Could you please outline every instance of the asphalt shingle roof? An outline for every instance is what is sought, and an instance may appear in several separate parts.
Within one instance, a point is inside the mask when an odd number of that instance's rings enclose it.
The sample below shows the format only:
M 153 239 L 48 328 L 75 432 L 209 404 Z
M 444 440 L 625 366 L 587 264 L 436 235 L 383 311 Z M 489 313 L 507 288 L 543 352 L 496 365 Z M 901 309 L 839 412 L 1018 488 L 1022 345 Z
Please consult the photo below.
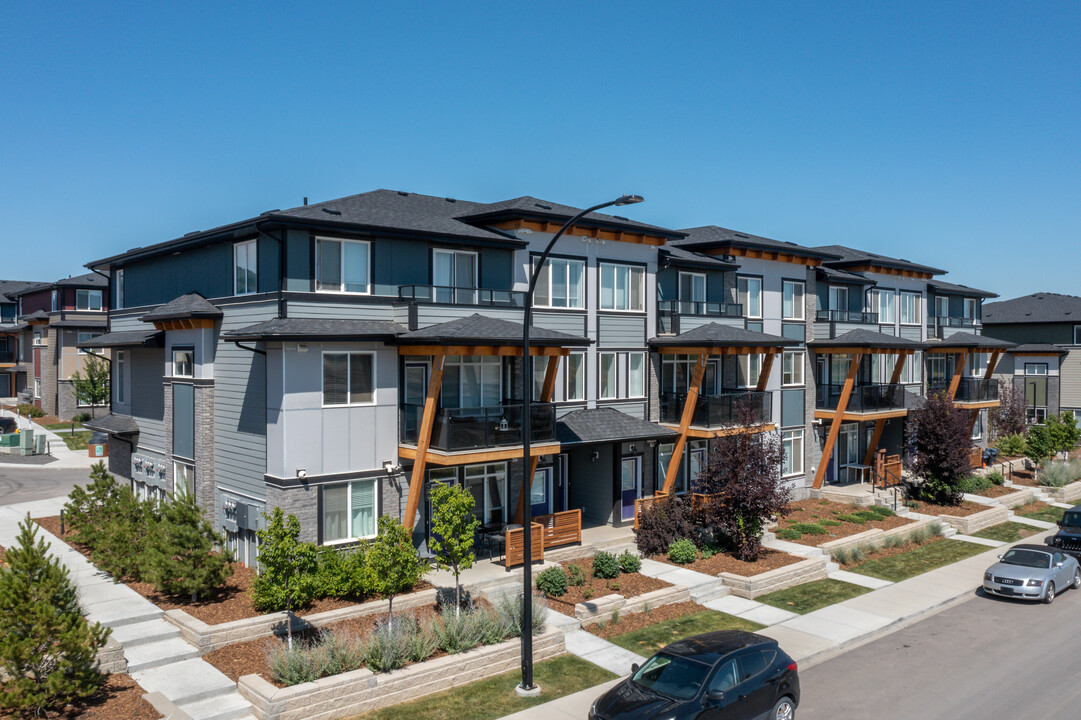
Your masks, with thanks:
M 558 441 L 563 445 L 624 441 L 660 438 L 674 436 L 676 432 L 656 424 L 636 418 L 611 408 L 578 409 L 565 415 L 557 421 L 556 432 Z
M 653 337 L 648 341 L 651 346 L 737 347 L 742 346 L 767 347 L 785 347 L 801 345 L 800 341 L 732 326 L 715 323 L 708 323 L 678 335 Z
M 345 339 L 363 338 L 368 339 L 392 339 L 407 331 L 405 327 L 394 322 L 371 320 L 343 319 L 275 318 L 249 326 L 229 331 L 223 334 L 224 338 L 234 340 L 326 338 Z
M 669 245 L 657 251 L 661 262 L 666 260 L 670 265 L 680 267 L 688 267 L 719 271 L 734 270 L 738 269 L 738 264 L 725 261 L 718 257 L 680 248 L 673 245 Z
M 932 280 L 928 282 L 928 287 L 942 294 L 951 294 L 962 295 L 970 297 L 993 298 L 1000 297 L 995 293 L 970 287 L 964 285 L 949 283 L 939 280 Z
M 1013 299 L 984 304 L 982 308 L 982 320 L 985 325 L 1025 323 L 1053 323 L 1057 322 L 1081 324 L 1081 297 L 1070 295 L 1040 292 Z
M 876 281 L 859 273 L 851 272 L 842 269 L 823 266 L 817 268 L 818 272 L 829 280 L 834 282 L 865 285 L 877 285 Z
M 1014 348 L 1017 344 L 985 335 L 978 335 L 971 333 L 957 332 L 937 343 L 928 342 L 927 346 L 930 350 L 936 346 L 943 347 L 960 347 L 1003 350 Z
M 688 249 L 694 249 L 712 247 L 722 248 L 728 246 L 744 247 L 769 250 L 825 260 L 834 259 L 834 255 L 820 250 L 799 245 L 790 242 L 771 239 L 713 225 L 682 229 L 688 235 L 685 239 L 673 242 L 674 245 Z
M 1049 343 L 1024 343 L 1011 348 L 1011 352 L 1018 353 L 1043 353 L 1049 355 L 1064 355 L 1069 353 L 1068 349 Z
M 54 284 L 58 286 L 81 287 L 104 288 L 108 286 L 108 280 L 100 274 L 94 272 L 90 272 L 82 275 L 66 278 L 59 280 Z
M 0 280 L 0 302 L 15 302 L 18 295 L 27 289 L 47 286 L 47 283 L 32 281 Z
M 39 309 L 32 313 L 28 315 L 21 316 L 19 319 L 24 321 L 41 320 L 49 320 L 49 314 L 44 311 Z
M 140 430 L 135 420 L 130 416 L 124 415 L 110 414 L 99 418 L 95 418 L 89 421 L 84 422 L 84 426 L 90 429 L 103 432 L 114 435 L 128 435 L 138 433 Z
M 474 210 L 457 216 L 459 220 L 480 223 L 502 217 L 529 217 L 549 219 L 555 221 L 564 221 L 579 213 L 582 209 L 535 198 L 530 196 L 524 196 L 490 204 L 476 205 Z M 597 212 L 586 214 L 578 222 L 584 225 L 598 225 L 622 228 L 627 230 L 673 238 L 684 237 L 682 232 L 630 220 L 626 217 Z
M 815 340 L 808 343 L 808 347 L 859 347 L 893 349 L 921 349 L 925 347 L 924 343 L 900 337 L 863 329 L 855 329 L 832 339 Z
M 77 345 L 83 348 L 105 348 L 138 347 L 157 348 L 164 347 L 164 332 L 152 329 L 146 330 L 125 331 L 108 333 L 89 339 Z
M 105 318 L 95 319 L 80 318 L 68 316 L 67 318 L 50 322 L 51 327 L 64 328 L 74 328 L 103 329 L 107 327 L 108 323 Z
M 469 316 L 411 331 L 399 336 L 399 344 L 522 345 L 522 324 L 505 320 L 474 314 Z M 533 326 L 530 333 L 531 345 L 567 347 L 586 346 L 590 344 L 590 339 Z
M 144 315 L 140 319 L 145 322 L 157 322 L 177 319 L 200 318 L 208 318 L 215 319 L 223 317 L 223 312 L 198 293 L 190 293 L 181 296 L 152 310 Z
M 826 263 L 832 267 L 842 268 L 848 265 L 874 264 L 886 267 L 909 270 L 937 275 L 947 273 L 944 270 L 912 262 L 905 259 L 895 258 L 839 245 L 828 245 L 813 248 L 814 250 L 833 255 L 839 259 L 831 260 Z

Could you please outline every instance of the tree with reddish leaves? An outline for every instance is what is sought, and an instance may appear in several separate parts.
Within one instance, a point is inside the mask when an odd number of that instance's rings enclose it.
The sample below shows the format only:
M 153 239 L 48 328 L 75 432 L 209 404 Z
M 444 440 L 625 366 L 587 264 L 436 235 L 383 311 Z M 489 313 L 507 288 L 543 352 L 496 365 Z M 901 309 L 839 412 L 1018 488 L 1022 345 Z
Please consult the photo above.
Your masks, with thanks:
M 766 523 L 772 516 L 787 513 L 791 492 L 781 482 L 781 468 L 784 452 L 779 438 L 775 432 L 749 432 L 724 436 L 716 439 L 695 484 L 695 491 L 704 495 L 700 512 L 703 527 L 715 539 L 731 543 L 738 558 L 745 561 L 755 561 L 761 549 L 761 539 Z M 750 403 L 739 403 L 735 408 L 736 426 L 752 429 L 762 423 L 758 409 Z
M 910 493 L 921 499 L 938 504 L 959 505 L 963 498 L 963 481 L 971 475 L 970 455 L 972 419 L 969 410 L 957 407 L 940 391 L 928 395 L 921 407 L 909 412 L 907 422 L 908 441 L 914 452 L 910 468 L 920 480 L 910 488 Z
M 990 427 L 993 438 L 998 439 L 1012 435 L 1019 435 L 1023 436 L 1027 433 L 1029 426 L 1027 418 L 1027 401 L 1024 392 L 1009 383 L 1001 383 L 999 394 L 1000 406 L 990 409 Z

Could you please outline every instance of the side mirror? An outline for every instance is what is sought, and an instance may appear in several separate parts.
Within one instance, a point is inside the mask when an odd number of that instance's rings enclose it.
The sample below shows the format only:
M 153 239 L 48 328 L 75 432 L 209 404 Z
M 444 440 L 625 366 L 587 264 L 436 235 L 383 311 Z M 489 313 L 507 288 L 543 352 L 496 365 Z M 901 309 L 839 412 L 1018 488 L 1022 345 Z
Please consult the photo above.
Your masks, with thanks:
M 997 555 L 997 557 L 1000 561 L 1003 557 L 1003 555 L 999 554 L 1001 555 Z
M 715 703 L 723 701 L 725 697 L 724 691 L 715 689 L 708 691 L 707 696 L 708 700 Z
M 631 668 L 631 672 L 632 674 L 637 673 L 640 668 L 639 664 L 635 663 L 632 663 Z

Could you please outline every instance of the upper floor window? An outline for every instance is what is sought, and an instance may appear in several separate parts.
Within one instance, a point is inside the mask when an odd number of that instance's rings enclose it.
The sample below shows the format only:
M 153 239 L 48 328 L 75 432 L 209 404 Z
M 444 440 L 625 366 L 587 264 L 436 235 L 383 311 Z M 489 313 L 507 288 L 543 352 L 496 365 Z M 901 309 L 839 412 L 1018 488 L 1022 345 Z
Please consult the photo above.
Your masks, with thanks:
M 344 292 L 366 294 L 370 294 L 370 244 L 364 241 L 344 240 L 334 240 L 323 238 L 316 238 L 317 291 Z
M 78 289 L 76 292 L 76 309 L 80 310 L 101 311 L 103 306 L 103 294 L 102 290 Z
M 944 296 L 936 296 L 935 301 L 935 313 L 937 317 L 949 317 L 949 298 Z
M 970 377 L 983 377 L 986 373 L 988 357 L 985 353 L 969 353 L 967 360 L 967 371 L 966 375 Z
M 1034 376 L 1046 376 L 1048 373 L 1048 365 L 1045 363 L 1026 363 L 1024 367 L 1025 371 L 1025 375 Z
M 600 308 L 604 310 L 645 311 L 645 289 L 644 285 L 645 269 L 639 266 L 620 265 L 608 263 L 600 263 L 599 267 L 600 279 Z
M 499 406 L 502 399 L 501 390 L 501 377 L 502 365 L 499 357 L 485 356 L 448 356 L 445 362 L 441 390 L 441 408 L 474 408 Z
M 116 271 L 115 278 L 115 305 L 116 309 L 121 309 L 124 307 L 125 299 L 125 289 L 124 285 L 125 281 L 125 272 L 123 268 L 121 268 Z
M 600 352 L 599 357 L 599 376 L 598 395 L 599 399 L 638 398 L 645 396 L 645 353 L 635 352 Z
M 339 405 L 360 405 L 373 403 L 375 390 L 374 377 L 375 354 L 369 353 L 324 352 L 323 357 L 323 402 L 324 406 Z
M 194 366 L 193 363 L 193 349 L 189 348 L 183 349 L 174 348 L 172 353 L 173 361 L 173 377 L 193 377 Z
M 116 401 L 121 404 L 126 402 L 125 386 L 126 364 L 126 352 L 122 350 L 116 352 L 115 367 L 115 381 L 114 386 L 116 390 Z
M 255 240 L 234 244 L 234 276 L 235 284 L 234 291 L 236 295 L 248 294 L 257 292 L 257 244 Z
M 846 286 L 829 286 L 828 291 L 829 305 L 827 309 L 834 311 L 849 311 L 849 288 Z
M 696 305 L 706 301 L 706 275 L 701 273 L 680 272 L 678 280 L 678 299 L 681 305 L 681 312 L 696 313 Z
M 599 360 L 599 376 L 598 395 L 599 399 L 615 399 L 618 395 L 617 360 L 617 353 L 611 352 L 602 352 L 598 354 Z
M 804 311 L 804 283 L 800 281 L 795 281 L 785 280 L 783 283 L 783 299 L 782 318 L 786 320 L 804 320 L 805 316 Z
M 762 363 L 762 354 L 744 354 L 738 356 L 739 386 L 743 388 L 756 387 L 760 378 Z
M 661 366 L 661 392 L 668 393 L 687 393 L 692 382 L 698 356 L 694 355 L 663 355 Z M 720 373 L 718 364 L 716 360 L 706 362 L 703 377 L 699 390 L 700 395 L 711 395 L 715 393 L 719 384 Z
M 895 323 L 895 306 L 894 302 L 895 294 L 893 290 L 871 290 L 872 312 L 878 313 L 880 323 Z
M 974 298 L 964 298 L 963 309 L 963 318 L 975 320 L 977 316 L 977 300 Z
M 580 309 L 585 307 L 584 261 L 564 258 L 549 258 L 538 272 L 538 278 L 534 298 L 534 307 L 572 308 Z
M 100 335 L 103 333 L 95 332 L 82 331 L 77 333 L 77 342 L 78 354 L 85 354 L 88 352 L 80 344 Z
M 918 324 L 921 322 L 920 317 L 920 293 L 902 291 L 900 294 L 900 322 L 903 324 Z
M 51 292 L 51 298 L 50 303 L 51 311 L 58 311 L 58 291 L 54 289 Z
M 580 352 L 568 354 L 565 363 L 565 376 L 566 380 L 565 397 L 566 401 L 578 401 L 585 400 L 585 354 Z
M 805 354 L 801 351 L 787 351 L 783 353 L 782 368 L 782 385 L 790 386 L 804 384 L 804 362 Z
M 737 278 L 738 302 L 742 305 L 745 318 L 762 318 L 762 279 L 757 277 L 742 276 Z
M 477 253 L 471 252 L 434 249 L 433 254 L 433 284 L 435 288 L 435 301 L 441 303 L 452 303 L 475 304 L 477 299 L 475 290 L 478 286 Z

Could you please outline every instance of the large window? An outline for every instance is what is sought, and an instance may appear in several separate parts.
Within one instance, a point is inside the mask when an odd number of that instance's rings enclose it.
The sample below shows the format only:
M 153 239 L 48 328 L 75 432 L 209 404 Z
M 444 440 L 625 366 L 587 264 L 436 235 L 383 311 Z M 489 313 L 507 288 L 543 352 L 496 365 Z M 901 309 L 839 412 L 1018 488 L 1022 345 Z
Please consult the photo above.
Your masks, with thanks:
M 922 366 L 923 360 L 922 351 L 916 351 L 906 359 L 902 370 L 900 382 L 905 384 L 922 383 Z
M 564 258 L 549 258 L 538 273 L 538 279 L 534 297 L 534 306 L 558 308 L 585 308 L 584 261 Z
M 935 312 L 937 317 L 949 317 L 949 298 L 945 296 L 935 296 Z
M 257 245 L 255 240 L 234 244 L 234 278 L 235 284 L 234 291 L 236 295 L 248 294 L 257 292 Z
M 477 254 L 473 252 L 442 250 L 433 250 L 433 283 L 436 287 L 434 297 L 438 303 L 476 304 L 478 295 L 474 290 L 478 287 Z
M 323 402 L 324 406 L 373 404 L 375 400 L 374 375 L 375 353 L 360 353 L 326 352 L 323 356 Z
M 193 377 L 194 373 L 194 369 L 193 358 L 194 352 L 192 348 L 174 348 L 172 352 L 173 364 L 173 377 Z
M 885 324 L 895 322 L 895 294 L 893 290 L 874 290 L 871 292 L 872 306 L 872 311 L 878 312 L 878 322 Z
M 474 408 L 499 406 L 502 400 L 501 389 L 501 358 L 488 356 L 449 356 L 445 363 L 441 391 L 441 400 L 443 408 Z
M 322 291 L 370 294 L 370 246 L 368 242 L 348 240 L 336 240 L 316 238 L 317 290 Z
M 76 309 L 86 311 L 98 311 L 102 310 L 103 304 L 103 290 L 79 289 L 76 292 Z
M 701 273 L 680 272 L 678 278 L 678 296 L 680 313 L 693 314 L 699 311 L 700 305 L 706 301 L 706 275 Z
M 800 351 L 787 351 L 783 353 L 782 370 L 782 384 L 787 386 L 804 384 L 804 352 Z
M 178 497 L 194 496 L 195 492 L 195 467 L 190 464 L 178 462 L 173 462 L 174 474 L 174 495 Z
M 849 290 L 847 286 L 830 286 L 828 290 L 829 305 L 827 310 L 838 311 L 849 311 Z
M 77 332 L 77 340 L 76 344 L 78 349 L 78 354 L 87 354 L 87 350 L 81 346 L 81 344 L 95 337 L 102 335 L 100 332 L 82 331 Z
M 599 354 L 599 393 L 598 395 L 600 399 L 612 399 L 618 397 L 617 358 L 617 353 L 611 352 L 603 352 Z
M 324 544 L 376 537 L 376 525 L 378 497 L 375 479 L 364 479 L 341 484 L 323 486 L 322 540 Z
M 803 474 L 803 454 L 804 433 L 802 429 L 782 431 L 782 445 L 784 453 L 784 458 L 782 462 L 782 475 L 787 476 Z
M 738 356 L 739 380 L 739 386 L 745 388 L 756 387 L 759 381 L 762 364 L 762 354 L 745 354 Z
M 921 322 L 920 313 L 920 294 L 913 292 L 906 292 L 902 291 L 900 294 L 900 322 L 903 324 L 918 324 Z
M 474 499 L 474 514 L 485 524 L 492 525 L 507 522 L 507 467 L 505 463 L 472 465 L 464 467 L 465 485 Z
M 620 265 L 608 263 L 599 263 L 600 281 L 600 308 L 604 310 L 645 311 L 645 289 L 644 285 L 645 269 L 639 266 Z
M 1073 345 L 1081 345 L 1081 325 L 1075 325 L 1073 333 Z
M 743 307 L 744 316 L 748 318 L 762 318 L 762 279 L 757 277 L 741 276 L 737 278 L 738 301 Z
M 963 305 L 963 318 L 971 320 L 975 320 L 977 315 L 977 299 L 973 298 L 964 298 Z
M 629 353 L 627 357 L 628 359 L 628 387 L 627 396 L 631 398 L 645 397 L 645 353 Z
M 567 355 L 565 363 L 565 400 L 570 401 L 578 401 L 585 400 L 585 354 L 580 352 Z
M 689 390 L 697 360 L 697 355 L 664 355 L 662 358 L 660 391 L 666 393 L 685 393 Z M 720 376 L 717 361 L 708 361 L 705 367 L 702 383 L 699 391 L 700 395 L 714 395 L 720 383 Z
M 115 305 L 116 309 L 122 309 L 124 306 L 124 301 L 125 289 L 124 285 L 125 277 L 125 272 L 123 268 L 121 268 L 116 271 L 115 279 L 116 287 L 116 292 Z
M 804 320 L 805 316 L 804 309 L 804 282 L 785 280 L 783 283 L 783 299 L 782 318 L 786 320 Z

